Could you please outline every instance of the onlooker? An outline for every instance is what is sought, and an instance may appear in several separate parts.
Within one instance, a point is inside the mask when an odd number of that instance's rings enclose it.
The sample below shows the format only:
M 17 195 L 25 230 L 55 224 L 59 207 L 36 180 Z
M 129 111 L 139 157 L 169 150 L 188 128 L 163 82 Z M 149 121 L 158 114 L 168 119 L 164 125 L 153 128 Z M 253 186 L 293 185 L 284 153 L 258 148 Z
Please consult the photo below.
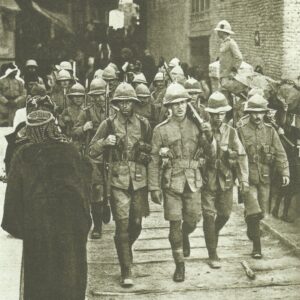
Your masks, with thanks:
M 29 113 L 26 130 L 26 134 L 30 142 L 22 146 L 13 157 L 6 190 L 2 228 L 15 237 L 23 240 L 24 294 L 24 299 L 35 300 L 39 299 L 48 300 L 58 299 L 81 300 L 85 299 L 85 294 L 87 279 L 86 245 L 88 232 L 91 224 L 87 199 L 88 187 L 83 177 L 83 172 L 80 157 L 73 145 L 65 142 L 65 138 L 58 132 L 55 123 L 55 119 L 50 112 L 39 110 Z

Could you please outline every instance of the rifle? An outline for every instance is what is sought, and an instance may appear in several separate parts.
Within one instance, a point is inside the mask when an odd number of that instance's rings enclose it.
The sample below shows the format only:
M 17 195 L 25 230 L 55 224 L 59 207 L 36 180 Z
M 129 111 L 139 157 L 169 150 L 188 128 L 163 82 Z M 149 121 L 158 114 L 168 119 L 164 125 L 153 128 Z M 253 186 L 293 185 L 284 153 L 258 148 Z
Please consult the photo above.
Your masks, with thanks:
M 106 159 L 104 159 L 103 164 L 103 169 L 104 187 L 104 191 L 103 212 L 103 222 L 104 224 L 108 224 L 110 222 L 111 216 L 110 202 L 111 198 L 111 188 L 112 166 L 112 149 L 113 148 L 109 147 Z M 109 104 L 109 85 L 108 83 L 106 87 L 105 100 L 105 108 L 106 118 L 109 118 L 110 105 Z
M 283 134 L 280 134 L 279 137 L 287 144 L 291 147 L 294 148 L 297 146 L 291 141 Z M 280 126 L 276 124 L 276 122 L 270 119 L 269 121 L 270 123 L 274 128 L 278 133 L 278 131 L 280 127 Z
M 85 144 L 84 142 L 83 149 L 83 156 L 85 156 L 88 148 L 88 146 L 91 140 L 91 130 L 88 130 L 86 133 Z M 90 110 L 91 106 L 89 104 L 88 106 L 87 95 L 85 95 L 85 105 L 84 110 L 86 114 L 86 122 L 91 121 L 91 114 Z

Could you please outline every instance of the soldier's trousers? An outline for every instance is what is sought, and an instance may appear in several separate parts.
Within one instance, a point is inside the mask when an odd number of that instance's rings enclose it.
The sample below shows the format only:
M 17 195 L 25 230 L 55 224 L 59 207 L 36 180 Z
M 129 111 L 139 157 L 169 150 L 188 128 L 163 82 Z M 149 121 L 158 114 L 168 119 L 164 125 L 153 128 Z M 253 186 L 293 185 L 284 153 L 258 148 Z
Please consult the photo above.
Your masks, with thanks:
M 233 200 L 233 189 L 231 188 L 223 192 L 220 188 L 214 191 L 206 189 L 203 190 L 202 195 L 203 226 L 205 241 L 208 253 L 210 259 L 216 259 L 218 258 L 216 250 L 217 249 L 219 232 L 222 229 L 229 219 L 232 210 Z M 218 216 L 215 218 L 216 214 Z
M 175 263 L 183 262 L 183 237 L 186 237 L 195 230 L 197 224 L 200 220 L 201 216 L 201 196 L 200 191 L 194 192 L 191 191 L 188 185 L 186 185 L 183 193 L 181 194 L 168 190 L 164 190 L 164 209 L 165 219 L 170 221 L 169 241 L 170 241 L 173 256 Z
M 211 215 L 215 216 L 216 214 L 220 216 L 229 217 L 231 213 L 232 209 L 233 201 L 233 190 L 232 188 L 223 192 L 221 189 L 215 190 L 217 191 L 212 191 L 205 189 L 203 190 L 202 195 L 202 209 L 203 215 Z
M 148 191 L 147 193 L 147 187 L 134 191 L 131 184 L 128 190 L 120 189 L 113 186 L 111 190 L 112 197 L 111 202 L 112 213 L 116 224 L 115 239 L 115 243 L 118 256 L 121 267 L 124 266 L 130 266 L 132 261 L 132 246 L 139 236 L 142 229 L 142 217 L 149 215 Z
M 270 190 L 270 184 L 269 184 L 260 183 L 255 185 L 251 184 L 250 183 L 249 192 L 249 196 L 245 199 L 244 203 L 245 211 L 245 217 L 247 217 L 253 215 L 261 214 L 263 217 L 267 211 L 268 213 Z

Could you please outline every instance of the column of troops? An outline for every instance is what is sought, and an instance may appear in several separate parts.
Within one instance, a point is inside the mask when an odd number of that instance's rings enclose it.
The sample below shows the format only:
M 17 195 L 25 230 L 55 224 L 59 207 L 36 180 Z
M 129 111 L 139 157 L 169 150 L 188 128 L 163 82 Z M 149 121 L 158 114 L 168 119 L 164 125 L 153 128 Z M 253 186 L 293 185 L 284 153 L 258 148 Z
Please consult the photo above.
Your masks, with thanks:
M 125 287 L 133 285 L 132 269 L 133 259 L 132 247 L 142 231 L 142 219 L 149 215 L 149 199 L 160 206 L 163 202 L 164 216 L 169 223 L 169 239 L 175 264 L 174 281 L 180 282 L 185 280 L 185 257 L 189 257 L 191 252 L 189 238 L 203 215 L 203 227 L 208 256 L 208 262 L 211 268 L 221 268 L 221 263 L 217 250 L 220 232 L 230 218 L 233 204 L 233 189 L 235 184 L 239 186 L 239 201 L 244 203 L 247 234 L 253 245 L 252 257 L 259 260 L 262 256 L 260 234 L 260 222 L 268 210 L 272 173 L 276 169 L 279 185 L 288 186 L 290 181 L 289 160 L 278 134 L 272 125 L 267 122 L 268 102 L 259 89 L 250 90 L 239 111 L 241 119 L 234 123 L 231 118 L 237 113 L 232 111 L 226 87 L 229 81 L 243 82 L 242 76 L 237 72 L 242 61 L 242 56 L 237 45 L 231 37 L 232 32 L 228 22 L 222 20 L 215 29 L 221 39 L 220 64 L 221 88 L 210 95 L 200 82 L 192 78 L 186 79 L 178 59 L 174 59 L 157 73 L 152 83 L 147 82 L 143 74 L 127 74 L 111 63 L 85 87 L 74 80 L 68 68 L 62 68 L 56 75 L 56 83 L 51 92 L 51 97 L 41 93 L 42 87 L 36 95 L 27 98 L 26 108 L 27 122 L 17 133 L 17 143 L 12 144 L 15 148 L 33 139 L 38 140 L 46 131 L 33 134 L 31 130 L 52 122 L 57 128 L 51 135 L 63 137 L 74 145 L 85 169 L 93 226 L 91 239 L 101 239 L 103 218 L 107 219 L 107 207 L 110 203 L 115 226 L 114 242 L 121 269 L 121 285 Z M 18 224 L 11 224 L 9 200 L 13 202 L 15 190 L 7 189 L 6 209 L 2 225 L 4 229 L 18 236 Z M 15 189 L 18 185 L 17 176 L 8 176 Z M 296 140 L 300 137 L 298 131 L 292 134 Z M 65 173 L 63 160 L 60 172 Z M 6 161 L 10 169 L 10 155 Z M 278 215 L 278 206 L 273 213 Z M 291 151 L 295 157 L 296 148 Z M 119 81 L 122 73 L 124 81 Z

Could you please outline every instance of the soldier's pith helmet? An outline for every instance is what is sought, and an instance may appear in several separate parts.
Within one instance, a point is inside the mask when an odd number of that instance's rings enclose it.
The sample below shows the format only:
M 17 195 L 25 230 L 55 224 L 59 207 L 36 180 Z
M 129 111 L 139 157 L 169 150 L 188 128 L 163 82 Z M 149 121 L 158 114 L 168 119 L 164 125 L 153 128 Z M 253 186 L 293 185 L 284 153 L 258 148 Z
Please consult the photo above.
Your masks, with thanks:
M 251 85 L 250 80 L 247 76 L 243 75 L 237 73 L 233 78 L 237 81 L 248 87 L 252 86 Z
M 216 31 L 220 31 L 225 32 L 229 34 L 234 34 L 234 33 L 231 28 L 231 26 L 229 22 L 225 20 L 223 20 L 219 22 L 214 30 Z
M 159 81 L 163 81 L 164 79 L 164 73 L 162 72 L 158 72 L 155 76 L 153 82 Z
M 140 83 L 147 84 L 147 81 L 144 74 L 142 73 L 138 73 L 140 74 L 137 74 L 134 76 L 133 83 Z
M 202 93 L 203 91 L 201 87 L 201 86 L 200 82 L 193 78 L 189 78 L 184 84 L 185 89 L 190 93 Z
M 123 83 L 119 84 L 115 91 L 113 98 L 111 101 L 113 104 L 120 101 L 132 100 L 133 101 L 140 102 L 137 97 L 136 93 L 133 87 L 129 84 L 125 82 L 121 82 Z
M 111 67 L 115 70 L 116 74 L 117 72 L 118 74 L 119 70 L 116 64 L 111 62 L 107 65 Z
M 60 70 L 57 75 L 56 81 L 57 79 L 57 81 L 72 80 L 72 78 L 70 74 L 67 70 Z
M 114 68 L 110 66 L 107 66 L 103 71 L 102 78 L 105 80 L 113 80 L 117 79 L 117 77 L 116 72 Z
M 168 65 L 170 68 L 174 68 L 174 67 L 179 65 L 180 64 L 180 60 L 179 59 L 175 57 L 176 58 L 172 58 L 169 63 Z
M 71 71 L 73 70 L 72 67 L 71 63 L 67 61 L 63 61 L 58 65 L 56 65 L 56 69 L 59 70 L 66 70 Z
M 183 101 L 190 101 L 191 99 L 190 95 L 189 94 L 185 88 L 180 84 L 176 82 L 174 82 L 169 85 L 166 91 L 163 101 L 163 103 L 165 106 Z
M 262 96 L 258 94 L 255 94 L 247 101 L 245 105 L 244 112 L 266 112 L 269 110 L 267 106 L 268 106 L 268 101 Z
M 204 111 L 206 111 L 210 113 L 218 113 L 230 111 L 232 108 L 228 103 L 227 99 L 223 93 L 216 91 L 210 96 L 208 100 L 208 104 Z
M 102 78 L 103 72 L 103 70 L 101 69 L 97 69 L 99 70 L 96 70 L 94 74 L 94 78 Z
M 149 89 L 146 85 L 141 83 L 141 84 L 138 85 L 135 90 L 136 92 L 137 97 L 139 97 L 146 98 L 151 96 L 150 90 Z
M 90 86 L 90 91 L 87 93 L 90 95 L 100 95 L 105 94 L 106 90 L 106 86 L 107 86 L 106 82 L 101 78 L 96 78 L 92 80 Z
M 84 96 L 85 94 L 85 90 L 84 86 L 77 82 L 77 83 L 74 84 L 70 89 L 69 93 L 66 95 L 71 96 Z
M 179 76 L 177 75 L 181 76 L 184 76 L 184 72 L 182 68 L 178 65 L 179 66 L 175 66 L 170 72 L 171 75 L 174 76 Z
M 26 65 L 24 66 L 29 67 L 36 67 L 37 69 L 38 65 L 36 61 L 37 60 L 30 59 L 26 61 Z

